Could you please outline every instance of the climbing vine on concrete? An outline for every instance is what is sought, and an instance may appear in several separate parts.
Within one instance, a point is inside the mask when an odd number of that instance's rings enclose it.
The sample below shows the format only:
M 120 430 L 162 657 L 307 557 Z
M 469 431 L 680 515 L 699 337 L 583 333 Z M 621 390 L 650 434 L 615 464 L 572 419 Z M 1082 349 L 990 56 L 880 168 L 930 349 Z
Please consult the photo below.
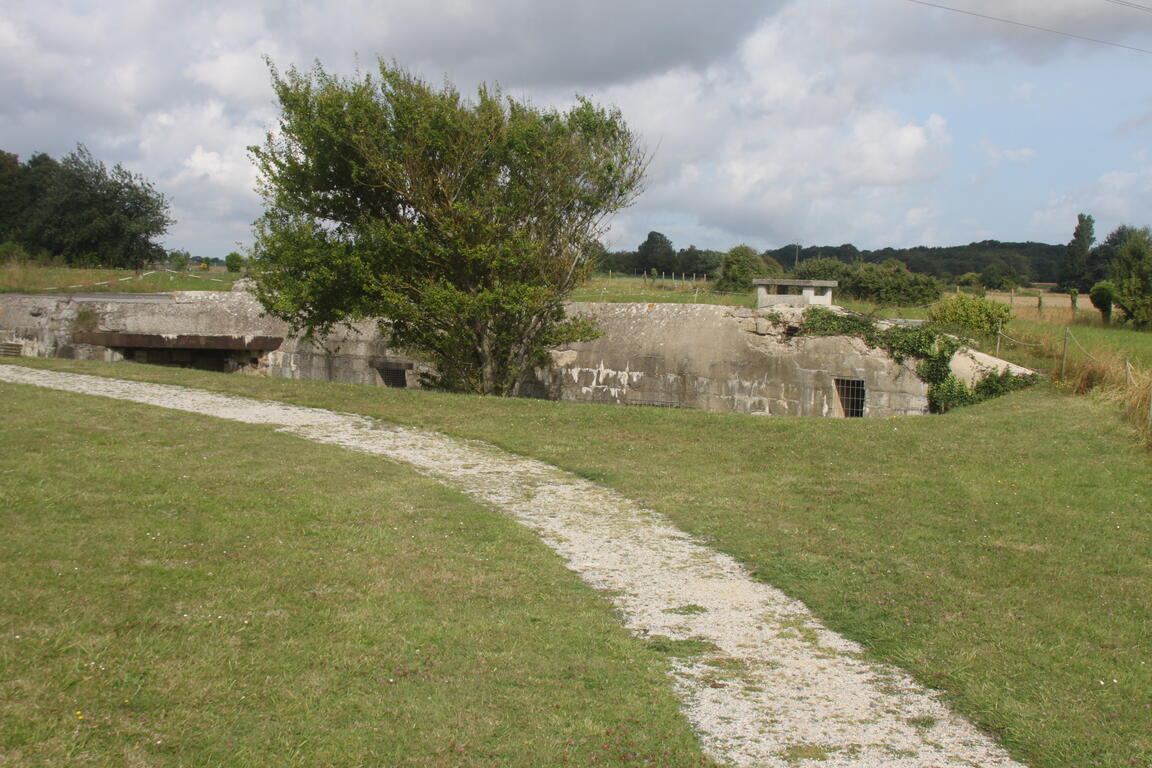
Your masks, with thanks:
M 973 404 L 1032 384 L 1033 377 L 1016 376 L 1007 371 L 987 374 L 972 388 L 952 374 L 950 364 L 954 355 L 964 345 L 960 339 L 927 325 L 914 327 L 900 326 L 880 329 L 874 319 L 863 315 L 838 313 L 823 307 L 809 307 L 805 311 L 799 330 L 801 335 L 824 336 L 854 336 L 863 340 L 870 347 L 883 349 L 899 364 L 910 358 L 918 360 L 915 370 L 917 376 L 929 386 L 928 399 L 930 412 L 942 413 L 960 406 Z

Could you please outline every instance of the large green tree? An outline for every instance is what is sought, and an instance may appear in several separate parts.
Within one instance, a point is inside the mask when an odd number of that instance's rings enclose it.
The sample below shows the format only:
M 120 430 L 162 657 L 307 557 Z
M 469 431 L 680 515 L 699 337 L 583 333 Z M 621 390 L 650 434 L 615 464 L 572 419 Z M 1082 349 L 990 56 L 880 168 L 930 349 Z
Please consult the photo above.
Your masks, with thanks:
M 1110 266 L 1112 283 L 1114 287 L 1113 304 L 1121 309 L 1127 319 L 1137 328 L 1152 327 L 1152 230 L 1145 228 L 1131 229 L 1117 248 L 1115 256 Z
M 654 270 L 658 272 L 671 272 L 677 268 L 677 253 L 668 237 L 659 232 L 652 231 L 648 233 L 646 240 L 637 247 L 638 262 L 642 271 Z
M 0 175 L 0 237 L 15 241 L 34 251 L 42 251 L 61 258 L 70 264 L 136 268 L 165 255 L 155 239 L 164 234 L 172 222 L 167 199 L 144 178 L 117 165 L 109 169 L 80 144 L 77 149 L 58 162 L 47 155 L 37 154 L 21 166 L 12 155 L 4 155 Z
M 539 109 L 482 85 L 470 100 L 449 84 L 435 88 L 396 65 L 380 61 L 378 74 L 346 79 L 325 72 L 318 64 L 311 72 L 271 73 L 282 112 L 278 129 L 252 150 L 268 210 L 257 223 L 252 265 L 258 295 L 268 312 L 307 334 L 323 336 L 338 325 L 375 317 L 394 343 L 434 363 L 436 372 L 426 383 L 440 388 L 503 395 L 512 394 L 554 345 L 590 336 L 589 323 L 564 316 L 563 299 L 588 275 L 609 215 L 631 203 L 640 188 L 647 157 L 617 111 L 580 99 L 568 110 Z
M 715 285 L 715 290 L 730 293 L 740 293 L 750 291 L 753 286 L 752 279 L 765 277 L 782 272 L 775 259 L 770 266 L 761 254 L 745 243 L 732 248 L 724 255 L 720 268 L 720 275 Z
M 1091 284 L 1089 276 L 1089 255 L 1095 238 L 1094 231 L 1094 220 L 1092 216 L 1081 213 L 1078 217 L 1078 221 L 1072 239 L 1068 244 L 1066 254 L 1060 269 L 1059 286 L 1065 290 L 1074 289 L 1087 292 Z

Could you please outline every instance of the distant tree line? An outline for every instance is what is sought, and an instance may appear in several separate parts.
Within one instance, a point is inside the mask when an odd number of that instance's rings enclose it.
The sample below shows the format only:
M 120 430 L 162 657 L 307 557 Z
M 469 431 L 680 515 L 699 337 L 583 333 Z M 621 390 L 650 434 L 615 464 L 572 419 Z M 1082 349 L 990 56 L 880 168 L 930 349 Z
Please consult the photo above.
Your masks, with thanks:
M 886 248 L 874 250 L 862 250 L 851 244 L 835 246 L 803 246 L 791 244 L 758 253 L 771 273 L 774 264 L 782 271 L 795 269 L 800 263 L 816 259 L 831 259 L 847 264 L 869 263 L 878 265 L 897 259 L 911 272 L 933 276 L 948 284 L 965 284 L 998 290 L 1027 285 L 1033 282 L 1057 282 L 1067 251 L 1067 246 L 1030 242 L 1006 242 L 987 240 L 966 245 L 939 247 Z M 699 248 L 693 245 L 678 250 L 663 233 L 650 232 L 647 238 L 637 249 L 606 252 L 601 256 L 600 269 L 624 273 L 679 273 L 705 275 L 717 280 L 722 274 L 724 259 L 729 252 Z
M 699 249 L 694 244 L 679 250 L 675 249 L 670 239 L 661 232 L 650 231 L 645 241 L 632 251 L 627 250 L 604 252 L 599 259 L 599 270 L 632 274 L 645 273 L 678 273 L 717 276 L 725 253 L 720 251 Z
M 913 272 L 933 276 L 949 284 L 973 283 L 992 290 L 1000 290 L 1037 282 L 1056 282 L 1061 264 L 1065 256 L 1065 246 L 1031 242 L 1003 242 L 995 240 L 987 240 L 964 245 L 935 247 L 923 246 L 861 250 L 852 245 L 802 247 L 790 245 L 766 252 L 787 265 L 817 258 L 830 258 L 846 263 L 864 263 L 881 264 L 894 258 Z
M 163 260 L 167 254 L 155 240 L 164 234 L 172 223 L 168 200 L 140 175 L 131 173 L 118 164 L 110 169 L 93 157 L 82 144 L 58 161 L 40 152 L 21 164 L 17 155 L 0 151 L 0 242 L 13 243 L 28 254 L 61 261 L 72 266 L 100 266 L 137 269 L 150 262 Z

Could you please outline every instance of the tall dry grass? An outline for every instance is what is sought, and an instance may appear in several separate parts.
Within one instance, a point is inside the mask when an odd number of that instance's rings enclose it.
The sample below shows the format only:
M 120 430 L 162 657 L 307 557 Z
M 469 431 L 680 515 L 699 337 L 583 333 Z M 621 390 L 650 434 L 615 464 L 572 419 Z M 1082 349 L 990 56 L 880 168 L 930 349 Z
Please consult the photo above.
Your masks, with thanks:
M 1119 405 L 1123 410 L 1129 422 L 1138 432 L 1145 443 L 1152 449 L 1152 369 L 1133 363 L 1118 350 L 1089 342 L 1087 349 L 1072 331 L 1066 346 L 1063 332 L 1050 332 L 1016 333 L 1017 349 L 1028 356 L 1031 367 L 1048 367 L 1053 383 L 1079 394 L 1092 394 Z

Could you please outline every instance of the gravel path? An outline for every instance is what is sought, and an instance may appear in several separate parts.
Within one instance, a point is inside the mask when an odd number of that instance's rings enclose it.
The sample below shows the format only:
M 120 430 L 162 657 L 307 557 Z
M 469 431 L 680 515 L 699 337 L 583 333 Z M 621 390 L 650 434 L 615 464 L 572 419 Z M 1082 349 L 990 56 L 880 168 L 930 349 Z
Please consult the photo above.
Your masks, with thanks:
M 536 532 L 577 574 L 616 603 L 629 630 L 642 637 L 691 642 L 697 655 L 674 656 L 673 686 L 708 752 L 720 762 L 740 766 L 788 766 L 927 768 L 931 766 L 1018 766 L 998 746 L 899 670 L 865 661 L 859 646 L 824 628 L 801 603 L 752 578 L 734 559 L 700 545 L 658 514 L 642 508 L 618 494 L 543 463 L 509 454 L 489 445 L 379 422 L 360 416 L 166 386 L 0 365 L 0 380 L 126 400 L 244 422 L 277 426 L 280 431 L 401 462 L 510 515 Z

